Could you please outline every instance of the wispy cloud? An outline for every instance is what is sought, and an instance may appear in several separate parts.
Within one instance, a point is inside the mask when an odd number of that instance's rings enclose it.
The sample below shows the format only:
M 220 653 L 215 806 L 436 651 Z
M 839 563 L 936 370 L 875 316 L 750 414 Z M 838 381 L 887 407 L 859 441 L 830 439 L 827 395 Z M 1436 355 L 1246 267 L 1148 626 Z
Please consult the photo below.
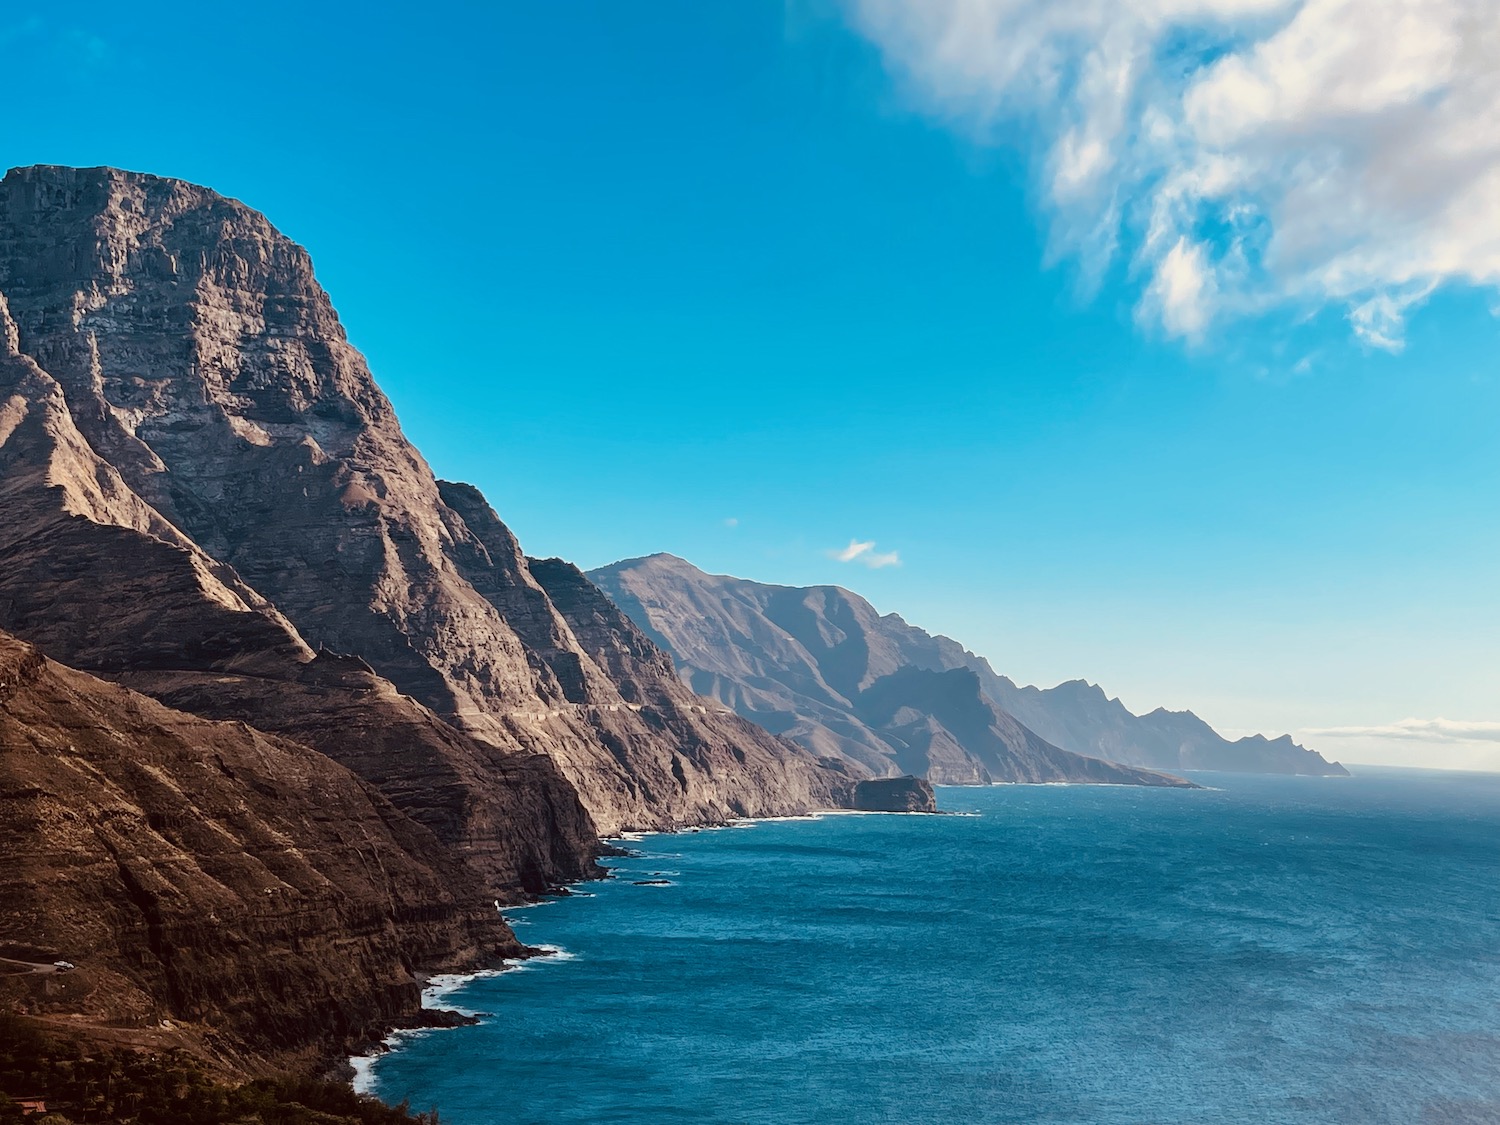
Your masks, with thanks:
M 856 563 L 874 569 L 900 565 L 899 553 L 895 551 L 877 553 L 875 541 L 860 541 L 852 538 L 848 545 L 841 549 L 832 549 L 825 553 L 830 557 L 844 563 Z
M 1123 253 L 1141 284 L 1139 318 L 1173 337 L 1199 338 L 1223 318 L 1266 311 L 1275 305 L 1344 306 L 1352 332 L 1370 347 L 1399 351 L 1408 314 L 1443 283 L 1500 286 L 1500 26 L 1493 0 L 842 0 L 855 26 L 879 45 L 889 65 L 923 107 L 956 126 L 986 138 L 1016 135 L 1016 124 L 1039 139 L 1034 166 L 1051 220 L 1052 253 L 1077 257 L 1092 277 Z
M 736 528 L 739 524 L 739 519 L 736 517 L 727 517 L 722 521 L 724 526 L 728 528 Z
M 1336 737 L 1393 739 L 1456 743 L 1463 742 L 1500 743 L 1500 722 L 1470 722 L 1449 720 L 1440 717 L 1431 719 L 1408 718 L 1384 726 L 1351 726 L 1307 729 L 1298 733 L 1314 737 Z

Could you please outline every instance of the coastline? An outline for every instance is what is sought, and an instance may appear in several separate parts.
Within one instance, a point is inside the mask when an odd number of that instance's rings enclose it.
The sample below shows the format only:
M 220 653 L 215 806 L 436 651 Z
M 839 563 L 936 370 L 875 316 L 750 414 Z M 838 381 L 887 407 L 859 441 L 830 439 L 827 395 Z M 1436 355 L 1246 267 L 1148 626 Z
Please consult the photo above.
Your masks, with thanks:
M 469 972 L 436 973 L 422 978 L 421 1001 L 423 1012 L 448 1013 L 458 1018 L 390 1029 L 383 1037 L 345 1058 L 342 1070 L 345 1080 L 356 1093 L 377 1097 L 375 1067 L 381 1058 L 401 1048 L 407 1042 L 430 1034 L 478 1024 L 494 1015 L 444 1002 L 474 981 L 525 970 L 534 965 L 564 964 L 577 956 L 559 945 L 543 944 L 525 946 L 534 952 L 527 956 L 505 958 L 499 967 L 479 968 Z M 724 823 L 688 826 L 668 831 L 626 831 L 600 839 L 602 861 L 611 858 L 643 858 L 641 853 L 626 846 L 655 838 L 752 828 L 761 823 L 815 821 L 834 816 L 905 816 L 914 814 L 847 809 L 825 809 L 803 814 L 735 819 Z M 569 898 L 593 896 L 583 889 L 591 883 L 619 878 L 612 867 L 603 863 L 605 874 L 598 879 L 560 885 L 535 900 L 497 908 L 508 921 L 512 912 L 536 909 Z
M 545 965 L 567 963 L 577 956 L 561 946 L 540 944 L 526 948 L 537 951 L 524 957 L 506 958 L 499 967 L 480 968 L 469 972 L 444 972 L 422 978 L 422 1011 L 449 1014 L 458 1018 L 391 1029 L 384 1037 L 346 1058 L 344 1074 L 356 1093 L 376 1095 L 375 1065 L 381 1058 L 430 1033 L 471 1026 L 493 1018 L 494 1014 L 445 1002 L 473 982 Z M 651 840 L 703 833 L 752 829 L 759 825 L 851 817 L 977 816 L 972 812 L 938 810 L 937 814 L 843 808 L 827 808 L 805 813 L 737 818 L 724 822 L 650 831 L 625 830 L 600 839 L 600 860 L 645 858 L 632 846 Z M 1213 787 L 1198 785 L 1190 787 L 1144 787 L 1121 783 L 1062 782 L 1048 781 L 935 786 L 934 789 L 985 790 L 1008 788 L 1081 788 L 1160 789 L 1173 792 L 1214 792 Z M 620 879 L 615 867 L 603 863 L 605 874 L 597 879 L 559 885 L 535 900 L 498 908 L 509 922 L 512 913 L 540 908 L 568 898 L 593 896 L 585 887 L 596 882 Z M 655 880 L 630 880 L 637 886 L 657 885 Z

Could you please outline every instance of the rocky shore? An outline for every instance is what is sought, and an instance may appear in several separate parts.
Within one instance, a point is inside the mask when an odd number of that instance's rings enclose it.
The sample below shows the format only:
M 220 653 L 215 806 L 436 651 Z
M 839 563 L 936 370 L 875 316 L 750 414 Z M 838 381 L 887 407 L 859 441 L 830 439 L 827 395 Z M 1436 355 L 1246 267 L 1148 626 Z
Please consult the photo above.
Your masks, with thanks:
M 68 974 L 0 976 L 4 1010 L 105 1037 L 119 1031 L 188 1050 L 226 1076 L 316 1069 L 394 1028 L 433 1018 L 419 1004 L 424 974 L 497 966 L 523 952 L 496 909 L 599 874 L 600 837 L 850 806 L 861 771 L 827 763 L 693 694 L 661 651 L 572 565 L 529 558 L 478 489 L 436 479 L 347 338 L 305 252 L 249 207 L 192 184 L 116 170 L 39 167 L 11 170 L 0 183 L 0 835 L 0 955 L 77 964 Z

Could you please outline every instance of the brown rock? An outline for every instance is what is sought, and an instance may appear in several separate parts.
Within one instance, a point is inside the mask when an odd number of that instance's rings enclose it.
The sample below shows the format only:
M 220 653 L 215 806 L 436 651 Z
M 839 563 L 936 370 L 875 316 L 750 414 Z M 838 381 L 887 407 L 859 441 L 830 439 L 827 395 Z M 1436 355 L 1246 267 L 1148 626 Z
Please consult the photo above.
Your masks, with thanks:
M 68 974 L 0 976 L 0 995 L 25 1011 L 81 1013 L 95 1022 L 154 1027 L 163 1019 L 210 1026 L 224 1051 L 290 1061 L 323 1053 L 421 1017 L 416 969 L 467 968 L 521 952 L 478 879 L 421 827 L 347 770 L 314 751 L 239 724 L 209 722 L 44 659 L 36 649 L 0 633 L 0 944 L 0 956 L 72 961 L 78 968 Z
M 473 490 L 440 486 L 401 428 L 315 280 L 307 255 L 254 211 L 200 187 L 113 170 L 40 167 L 12 171 L 0 186 L 0 285 L 13 319 L 11 358 L 54 385 L 17 383 L 11 401 L 28 417 L 45 396 L 54 446 L 79 451 L 63 475 L 107 478 L 118 506 L 49 503 L 118 537 L 122 527 L 153 542 L 127 538 L 143 613 L 154 614 L 163 573 L 173 573 L 174 610 L 154 628 L 148 665 L 128 613 L 78 589 L 87 583 L 112 591 L 127 579 L 99 547 L 31 538 L 48 517 L 35 487 L 14 507 L 24 543 L 0 544 L 2 571 L 29 575 L 0 592 L 0 620 L 55 653 L 209 714 L 236 714 L 262 723 L 248 675 L 301 686 L 275 696 L 306 701 L 309 674 L 285 669 L 323 649 L 357 656 L 400 693 L 429 710 L 403 719 L 406 730 L 427 726 L 429 714 L 470 736 L 456 747 L 446 735 L 429 740 L 410 769 L 390 763 L 396 752 L 362 750 L 295 703 L 288 729 L 359 769 L 451 841 L 477 839 L 476 852 L 501 850 L 505 814 L 489 807 L 488 770 L 522 770 L 544 803 L 559 803 L 535 755 L 548 755 L 577 788 L 600 831 L 657 828 L 754 812 L 801 811 L 839 796 L 844 780 L 801 753 L 738 725 L 684 718 L 684 700 L 665 711 L 631 701 L 583 646 L 531 573 L 513 538 Z M 10 454 L 37 482 L 42 451 L 22 442 Z M 447 777 L 453 786 L 440 814 L 416 794 Z M 74 582 L 60 589 L 44 574 L 66 551 Z M 563 869 L 555 854 L 517 857 L 514 868 Z M 201 678 L 208 670 L 242 677 L 217 693 Z M 577 819 L 563 810 L 552 835 L 567 835 Z M 174 567 L 163 565 L 161 545 L 177 548 Z M 257 633 L 244 642 L 228 625 Z M 268 651 L 283 665 L 266 673 Z
M 545 756 L 474 742 L 401 693 L 362 662 L 315 654 L 286 619 L 227 565 L 211 558 L 137 495 L 82 437 L 58 383 L 18 349 L 17 333 L 0 298 L 0 591 L 0 623 L 74 666 L 126 683 L 183 710 L 214 718 L 243 720 L 313 745 L 380 786 L 394 802 L 470 858 L 498 896 L 509 898 L 593 875 L 594 828 L 570 787 Z

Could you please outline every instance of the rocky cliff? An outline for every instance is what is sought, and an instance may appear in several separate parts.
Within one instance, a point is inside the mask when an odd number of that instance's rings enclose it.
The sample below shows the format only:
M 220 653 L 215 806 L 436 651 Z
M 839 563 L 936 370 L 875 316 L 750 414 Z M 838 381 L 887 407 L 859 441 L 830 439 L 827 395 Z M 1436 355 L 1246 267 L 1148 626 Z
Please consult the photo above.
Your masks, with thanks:
M 78 973 L 6 975 L 0 996 L 34 1013 L 78 1013 L 100 1023 L 185 1026 L 202 1046 L 249 1060 L 322 1054 L 417 1015 L 417 971 L 482 965 L 520 949 L 493 907 L 597 874 L 598 835 L 849 805 L 863 770 L 828 764 L 690 693 L 666 656 L 572 566 L 530 560 L 476 489 L 436 480 L 348 340 L 304 253 L 249 207 L 189 184 L 106 169 L 14 169 L 0 183 L 0 630 L 0 692 L 0 957 L 76 960 Z
M 238 719 L 299 739 L 344 762 L 382 788 L 394 802 L 475 861 L 497 895 L 542 891 L 547 884 L 585 877 L 591 872 L 595 830 L 573 792 L 548 759 L 514 746 L 502 749 L 468 738 L 398 691 L 360 660 L 317 654 L 285 617 L 230 566 L 212 557 L 137 494 L 84 436 L 61 384 L 21 350 L 19 330 L 0 291 L 0 623 L 73 666 L 127 683 L 176 707 L 215 718 Z
M 911 772 L 939 781 L 969 783 L 987 780 L 1063 780 L 1156 783 L 1135 770 L 1212 769 L 1341 775 L 1343 768 L 1284 738 L 1225 740 L 1193 714 L 1159 711 L 1138 717 L 1097 689 L 1075 682 L 1052 689 L 1020 688 L 956 642 L 912 627 L 895 614 L 881 616 L 864 598 L 838 587 L 779 587 L 703 572 L 675 556 L 662 554 L 613 564 L 588 575 L 658 644 L 673 654 L 685 680 L 698 692 L 715 697 L 741 714 L 822 754 L 843 756 L 878 773 Z
M 894 778 L 868 779 L 857 784 L 854 797 L 854 807 L 861 811 L 909 813 L 937 813 L 935 791 L 928 781 L 911 776 Z
M 421 1020 L 417 968 L 473 967 L 521 952 L 480 878 L 422 827 L 348 770 L 310 749 L 237 723 L 212 722 L 171 710 L 140 694 L 50 662 L 33 647 L 0 633 L 0 949 L 0 957 L 48 964 L 62 958 L 78 966 L 70 973 L 14 972 L 0 977 L 0 999 L 35 1015 L 61 1012 L 111 1026 L 157 1028 L 167 1019 L 233 1068 L 252 1058 L 298 1062 L 390 1026 Z
M 795 588 L 770 586 L 706 574 L 671 555 L 658 555 L 605 567 L 588 575 L 643 629 L 674 654 L 685 679 L 695 690 L 719 699 L 742 715 L 823 755 L 837 757 L 881 775 L 913 774 L 937 783 L 968 784 L 1065 781 L 1149 785 L 1186 785 L 1181 779 L 1070 752 L 1040 738 L 983 693 L 972 671 L 914 664 L 882 626 L 882 619 L 864 599 L 836 587 Z
M 350 764 L 449 841 L 494 858 L 492 875 L 567 870 L 580 825 L 550 767 L 573 784 L 599 831 L 669 827 L 751 813 L 802 812 L 847 795 L 846 779 L 798 748 L 766 738 L 680 692 L 667 658 L 643 649 L 630 668 L 631 686 L 615 680 L 574 633 L 501 521 L 473 488 L 439 483 L 409 442 L 314 277 L 308 255 L 248 207 L 191 184 L 110 170 L 39 167 L 12 171 L 0 185 L 0 293 L 4 299 L 7 423 L 0 425 L 0 516 L 12 529 L 0 544 L 0 623 L 69 661 L 201 712 L 273 725 Z M 365 730 L 426 731 L 413 753 L 399 739 L 375 750 L 327 715 L 355 712 L 372 698 L 397 717 L 366 722 Z M 549 810 L 541 835 L 518 850 L 506 828 L 518 809 Z M 317 652 L 344 654 L 362 663 L 319 666 Z

